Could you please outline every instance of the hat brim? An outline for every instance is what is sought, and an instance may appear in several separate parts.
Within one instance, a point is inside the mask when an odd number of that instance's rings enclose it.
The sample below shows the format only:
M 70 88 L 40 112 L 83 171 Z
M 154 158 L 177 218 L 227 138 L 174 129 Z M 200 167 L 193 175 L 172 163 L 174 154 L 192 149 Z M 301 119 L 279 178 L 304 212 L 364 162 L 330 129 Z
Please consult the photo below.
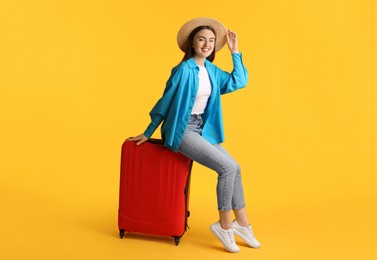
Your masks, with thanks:
M 205 25 L 210 26 L 215 30 L 216 37 L 215 50 L 216 52 L 220 50 L 225 44 L 227 39 L 226 38 L 227 29 L 226 28 L 223 24 L 216 20 L 211 18 L 195 18 L 185 23 L 181 28 L 178 33 L 177 38 L 177 42 L 180 49 L 184 52 L 186 52 L 188 43 L 188 38 L 191 32 L 198 27 L 201 26 Z

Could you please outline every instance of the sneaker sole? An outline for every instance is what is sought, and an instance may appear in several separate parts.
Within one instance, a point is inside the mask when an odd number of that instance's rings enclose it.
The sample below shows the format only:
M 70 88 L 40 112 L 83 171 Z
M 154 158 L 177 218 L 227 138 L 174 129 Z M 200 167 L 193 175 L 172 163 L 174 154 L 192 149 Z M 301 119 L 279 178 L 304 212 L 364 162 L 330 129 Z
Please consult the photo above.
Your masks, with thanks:
M 234 250 L 228 247 L 223 241 L 220 235 L 216 229 L 216 228 L 211 225 L 210 228 L 211 232 L 216 236 L 227 250 L 233 253 L 237 253 L 240 251 L 238 250 Z

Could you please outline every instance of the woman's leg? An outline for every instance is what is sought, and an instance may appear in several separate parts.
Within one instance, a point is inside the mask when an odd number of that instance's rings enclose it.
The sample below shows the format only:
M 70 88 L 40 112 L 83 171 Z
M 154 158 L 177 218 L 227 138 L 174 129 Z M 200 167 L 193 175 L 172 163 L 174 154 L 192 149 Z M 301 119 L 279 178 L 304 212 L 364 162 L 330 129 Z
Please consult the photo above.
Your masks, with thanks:
M 234 190 L 232 200 L 232 208 L 234 212 L 236 220 L 237 220 L 238 224 L 244 227 L 250 226 L 249 225 L 249 223 L 245 206 L 245 204 L 243 188 L 241 176 L 241 170 L 239 165 L 234 159 L 225 149 L 225 148 L 218 144 L 219 145 L 215 145 L 217 149 L 218 149 L 232 159 L 237 166 L 237 173 L 235 179 L 234 186 Z
M 220 225 L 223 229 L 227 230 L 232 228 L 232 220 L 231 211 L 229 210 L 219 210 L 219 221 Z
M 249 223 L 247 215 L 246 209 L 245 207 L 237 210 L 234 210 L 234 212 L 236 220 L 240 226 L 244 227 L 248 227 L 249 225 Z
M 250 246 L 254 248 L 258 248 L 261 246 L 259 242 L 255 237 L 252 230 L 251 226 L 248 220 L 246 209 L 244 202 L 244 197 L 240 169 L 239 165 L 221 145 L 216 145 L 218 149 L 219 149 L 224 153 L 229 156 L 229 158 L 233 159 L 236 165 L 238 165 L 237 170 L 237 174 L 235 180 L 233 197 L 232 204 L 236 220 L 233 222 L 232 227 L 236 235 L 240 237 Z
M 200 135 L 200 134 L 193 131 L 187 131 L 184 136 L 178 151 L 193 160 L 217 172 L 218 174 L 218 180 L 216 189 L 217 193 L 218 211 L 229 211 L 233 209 L 233 200 L 234 186 L 238 167 L 231 158 L 215 146 L 211 144 Z M 228 216 L 226 212 L 220 216 Z M 226 223 L 227 226 L 232 223 Z
M 220 240 L 227 249 L 232 252 L 238 252 L 239 250 L 234 239 L 234 232 L 237 232 L 237 235 L 243 235 L 244 240 L 250 238 L 251 230 L 250 226 L 246 229 L 239 226 L 237 220 L 241 223 L 248 223 L 245 207 L 243 190 L 239 165 L 226 151 L 221 145 L 212 145 L 201 136 L 201 128 L 202 122 L 200 118 L 192 116 L 190 120 L 178 151 L 186 156 L 208 168 L 212 169 L 218 173 L 217 196 L 219 215 L 220 221 L 210 226 L 211 230 Z M 231 210 L 234 210 L 236 217 L 236 221 L 232 223 Z M 246 235 L 245 231 L 249 232 Z
M 233 252 L 239 252 L 239 248 L 236 244 L 234 237 L 234 231 L 232 227 L 231 213 L 232 207 L 232 201 L 234 186 L 234 182 L 237 171 L 237 167 L 232 160 L 221 151 L 202 137 L 199 132 L 191 131 L 186 131 L 182 140 L 179 150 L 181 153 L 206 167 L 210 168 L 218 173 L 218 180 L 216 189 L 217 193 L 217 200 L 220 220 L 210 226 L 210 229 L 213 233 L 221 242 L 228 251 Z

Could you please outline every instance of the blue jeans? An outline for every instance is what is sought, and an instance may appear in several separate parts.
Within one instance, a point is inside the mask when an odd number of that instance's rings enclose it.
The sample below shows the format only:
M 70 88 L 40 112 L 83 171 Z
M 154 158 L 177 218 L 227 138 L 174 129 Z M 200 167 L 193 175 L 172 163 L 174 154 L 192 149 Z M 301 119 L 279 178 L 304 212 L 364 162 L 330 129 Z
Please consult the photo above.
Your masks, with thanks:
M 178 151 L 194 161 L 195 161 L 217 172 L 218 176 L 217 189 L 217 196 L 218 210 L 237 210 L 245 207 L 244 195 L 239 165 L 220 144 L 212 144 L 210 143 L 202 137 L 202 128 L 203 122 L 200 115 L 191 115 L 181 143 Z

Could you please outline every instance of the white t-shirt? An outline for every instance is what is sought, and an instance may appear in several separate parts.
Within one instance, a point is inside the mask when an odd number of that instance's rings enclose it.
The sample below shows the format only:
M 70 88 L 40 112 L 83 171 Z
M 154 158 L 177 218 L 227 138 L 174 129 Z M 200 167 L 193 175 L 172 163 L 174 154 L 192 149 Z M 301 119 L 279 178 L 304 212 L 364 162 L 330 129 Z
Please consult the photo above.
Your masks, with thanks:
M 200 114 L 204 113 L 205 107 L 206 109 L 207 102 L 211 94 L 211 83 L 206 68 L 203 66 L 199 66 L 199 81 L 198 90 L 196 98 L 191 114 Z

